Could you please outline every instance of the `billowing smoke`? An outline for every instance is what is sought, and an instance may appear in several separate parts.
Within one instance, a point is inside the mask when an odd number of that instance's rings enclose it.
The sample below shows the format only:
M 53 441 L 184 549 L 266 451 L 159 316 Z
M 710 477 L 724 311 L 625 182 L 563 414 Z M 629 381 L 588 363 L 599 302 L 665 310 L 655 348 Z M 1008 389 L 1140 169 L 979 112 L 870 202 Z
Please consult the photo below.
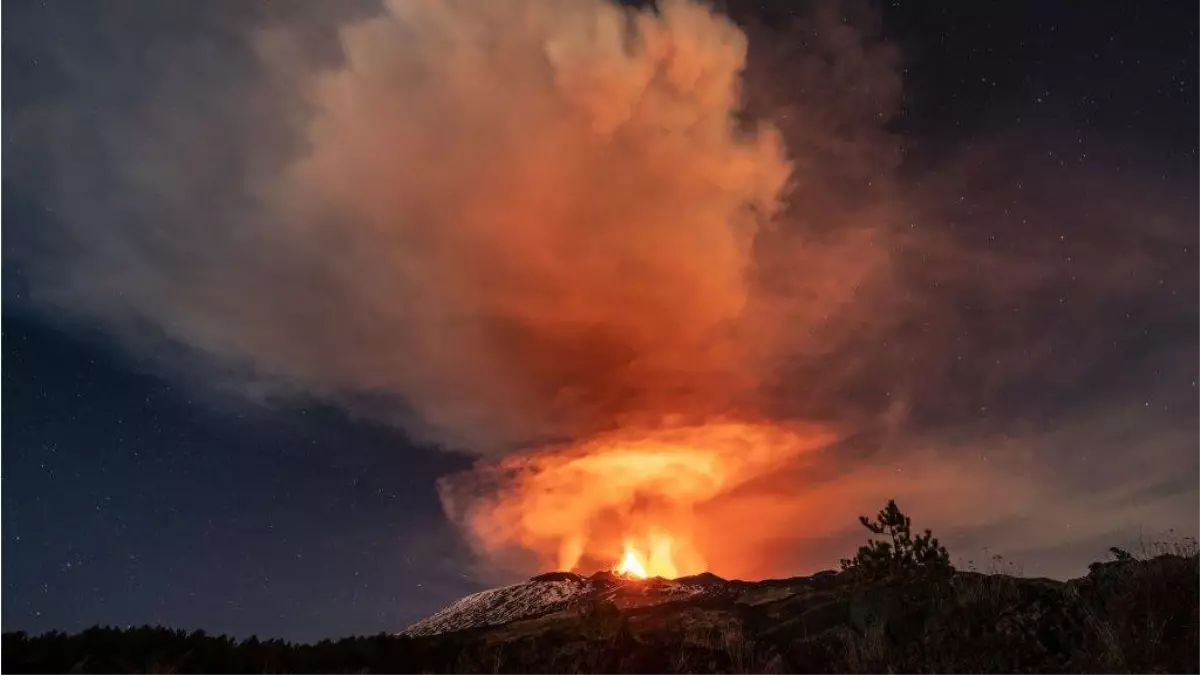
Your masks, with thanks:
M 344 387 L 368 386 L 398 393 L 438 435 L 480 450 L 546 437 L 577 436 L 648 415 L 719 412 L 744 386 L 746 356 L 736 323 L 746 305 L 753 238 L 776 214 L 790 171 L 778 134 L 768 128 L 741 130 L 734 119 L 747 40 L 730 22 L 695 5 L 670 1 L 658 14 L 626 11 L 605 2 L 544 3 L 396 2 L 380 16 L 342 29 L 346 65 L 306 81 L 313 113 L 304 132 L 312 150 L 289 167 L 280 200 L 297 222 L 321 222 L 352 272 L 345 284 L 377 325 L 368 329 L 383 341 L 362 360 L 298 375 Z M 405 359 L 374 360 L 381 349 Z
M 263 74 L 251 85 L 279 93 L 258 108 L 288 115 L 286 135 L 237 110 L 231 123 L 236 138 L 213 138 L 221 126 L 178 110 L 183 94 L 150 104 L 145 138 L 106 136 L 117 148 L 118 192 L 84 197 L 70 225 L 84 238 L 75 263 L 93 268 L 51 278 L 70 306 L 123 322 L 144 321 L 171 337 L 252 372 L 252 377 L 334 397 L 368 393 L 391 399 L 435 440 L 484 453 L 604 429 L 638 418 L 723 413 L 756 385 L 767 327 L 745 325 L 753 293 L 755 240 L 778 214 L 792 168 L 775 128 L 738 119 L 747 37 L 729 20 L 693 3 L 667 2 L 659 12 L 633 11 L 602 1 L 489 3 L 404 0 L 340 27 L 341 62 L 304 70 L 295 30 L 275 28 L 253 36 Z M 841 237 L 809 244 L 808 261 L 830 267 L 825 250 L 843 245 Z M 108 223 L 96 223 L 96 197 L 120 207 Z M 230 185 L 222 172 L 247 170 L 242 186 Z M 264 96 L 240 91 L 221 108 Z M 809 311 L 823 311 L 830 301 L 819 296 Z
M 745 29 L 706 6 L 679 0 L 635 10 L 603 0 L 394 0 L 350 12 L 324 4 L 251 20 L 217 57 L 208 45 L 171 45 L 147 67 L 153 95 L 132 102 L 106 89 L 100 105 L 35 110 L 14 120 L 27 138 L 28 182 L 54 212 L 54 226 L 19 252 L 38 304 L 101 322 L 127 343 L 184 345 L 192 371 L 257 397 L 315 396 L 401 425 L 436 443 L 480 455 L 479 468 L 441 484 L 448 514 L 495 564 L 520 568 L 605 566 L 628 538 L 671 527 L 680 570 L 746 574 L 782 573 L 856 515 L 903 466 L 920 477 L 894 490 L 959 525 L 980 501 L 1020 491 L 1031 505 L 1061 476 L 1031 471 L 1025 456 L 1002 466 L 976 463 L 998 441 L 983 431 L 928 433 L 987 422 L 1013 391 L 1057 392 L 1103 358 L 1104 344 L 1089 338 L 1088 319 L 1109 302 L 1137 301 L 1180 270 L 1169 256 L 1184 209 L 1121 200 L 1137 191 L 1103 177 L 1055 183 L 1011 179 L 1029 166 L 1003 142 L 902 175 L 903 146 L 888 127 L 902 110 L 900 54 L 879 40 L 873 15 L 826 2 L 784 30 Z M 1135 210 L 1154 219 L 1133 234 L 1118 222 L 1065 253 L 1058 247 L 1077 219 L 1073 205 L 1110 194 L 1117 222 Z

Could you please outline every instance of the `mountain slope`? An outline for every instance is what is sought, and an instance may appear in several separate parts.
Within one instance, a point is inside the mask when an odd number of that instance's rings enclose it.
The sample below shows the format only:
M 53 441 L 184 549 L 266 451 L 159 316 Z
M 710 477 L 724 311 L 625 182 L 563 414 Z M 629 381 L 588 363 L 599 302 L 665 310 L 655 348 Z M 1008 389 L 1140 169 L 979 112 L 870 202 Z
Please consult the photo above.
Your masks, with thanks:
M 421 640 L 425 653 L 453 655 L 453 664 L 429 664 L 434 669 L 538 672 L 1196 672 L 1200 658 L 1197 556 L 1164 555 L 1157 558 L 1094 564 L 1088 576 L 1066 582 L 960 572 L 947 579 L 910 579 L 864 583 L 849 573 L 824 572 L 810 577 L 755 582 L 727 581 L 711 575 L 675 580 L 630 580 L 604 573 L 588 577 L 559 573 L 469 596 L 410 628 L 404 634 Z
M 494 625 L 537 616 L 564 608 L 593 592 L 595 586 L 591 580 L 572 574 L 549 577 L 536 577 L 523 583 L 487 590 L 467 596 L 438 612 L 408 627 L 401 635 L 414 636 L 431 635 Z
M 703 595 L 724 592 L 729 583 L 713 575 L 703 575 L 675 580 L 655 579 L 634 581 L 603 572 L 587 577 L 565 572 L 556 572 L 537 576 L 523 583 L 487 590 L 467 596 L 436 613 L 408 627 L 400 635 L 425 636 L 499 625 L 560 612 L 591 602 L 613 602 L 623 608 L 679 602 Z
M 4 633 L 3 672 L 86 673 L 404 672 L 583 673 L 945 672 L 1006 673 L 1069 672 L 1197 672 L 1200 664 L 1197 555 L 1193 552 L 1138 561 L 1129 558 L 1093 565 L 1088 576 L 1067 582 L 962 572 L 948 578 L 861 582 L 851 575 L 828 573 L 802 578 L 755 582 L 725 581 L 706 574 L 692 579 L 632 581 L 601 574 L 591 577 L 555 574 L 474 596 L 413 627 L 420 635 L 373 635 L 301 644 L 156 628 L 91 628 L 75 635 Z

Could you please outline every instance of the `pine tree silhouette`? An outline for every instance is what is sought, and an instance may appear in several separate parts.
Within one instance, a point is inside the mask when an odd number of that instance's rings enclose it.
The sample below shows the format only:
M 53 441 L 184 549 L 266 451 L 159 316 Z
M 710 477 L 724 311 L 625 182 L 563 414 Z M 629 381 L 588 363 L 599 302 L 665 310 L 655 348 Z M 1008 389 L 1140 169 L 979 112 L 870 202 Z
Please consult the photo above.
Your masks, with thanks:
M 911 519 L 900 510 L 894 500 L 889 500 L 888 505 L 878 513 L 876 522 L 860 515 L 859 522 L 874 534 L 888 536 L 887 540 L 869 539 L 866 545 L 860 547 L 854 558 L 840 560 L 841 568 L 846 571 L 853 571 L 865 578 L 871 579 L 905 577 L 943 577 L 954 571 L 949 561 L 949 554 L 928 529 L 914 539 L 911 534 Z

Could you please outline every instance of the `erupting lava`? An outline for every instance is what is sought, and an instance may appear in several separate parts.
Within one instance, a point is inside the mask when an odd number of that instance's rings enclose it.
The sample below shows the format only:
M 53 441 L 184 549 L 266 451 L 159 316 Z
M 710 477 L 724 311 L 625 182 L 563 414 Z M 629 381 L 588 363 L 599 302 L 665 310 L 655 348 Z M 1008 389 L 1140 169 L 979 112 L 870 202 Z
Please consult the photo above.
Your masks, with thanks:
M 700 424 L 661 428 L 622 429 L 504 459 L 442 480 L 439 490 L 449 515 L 466 530 L 476 548 L 501 556 L 533 553 L 526 571 L 534 568 L 589 572 L 604 569 L 632 578 L 675 578 L 710 571 L 727 576 L 754 569 L 749 548 L 744 545 L 763 516 L 732 497 L 738 489 L 797 461 L 806 453 L 826 446 L 837 436 L 825 428 L 715 420 Z
M 641 579 L 648 578 L 648 574 L 634 550 L 627 548 L 624 557 L 621 562 L 614 570 L 615 574 Z
M 662 533 L 655 533 L 650 538 L 650 553 L 647 563 L 643 564 L 642 557 L 634 546 L 626 540 L 624 555 L 620 563 L 613 571 L 617 574 L 639 579 L 645 579 L 651 577 L 660 577 L 670 579 L 680 576 L 678 569 L 672 559 L 672 538 Z

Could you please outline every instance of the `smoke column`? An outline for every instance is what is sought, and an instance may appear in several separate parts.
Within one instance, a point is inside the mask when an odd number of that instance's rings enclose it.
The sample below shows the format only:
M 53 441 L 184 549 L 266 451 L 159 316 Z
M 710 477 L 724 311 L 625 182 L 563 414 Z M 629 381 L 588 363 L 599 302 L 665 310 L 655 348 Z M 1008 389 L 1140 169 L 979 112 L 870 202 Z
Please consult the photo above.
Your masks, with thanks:
M 735 340 L 746 299 L 754 236 L 775 214 L 790 171 L 777 132 L 739 129 L 734 117 L 747 41 L 733 24 L 693 4 L 666 2 L 659 13 L 633 12 L 602 2 L 441 3 L 396 2 L 381 16 L 342 30 L 347 65 L 308 82 L 313 116 L 305 129 L 312 151 L 291 166 L 280 199 L 302 221 L 330 222 L 355 289 L 371 306 L 388 351 L 404 357 L 402 368 L 365 361 L 339 376 L 399 393 L 440 435 L 481 451 L 538 438 L 580 435 L 646 415 L 703 413 L 744 388 L 745 349 Z
M 1072 305 L 1054 336 L 1028 314 L 1007 311 L 1067 273 L 1037 236 L 1015 236 L 1009 255 L 977 251 L 946 224 L 1009 208 L 1004 188 L 984 192 L 979 210 L 962 214 L 968 178 L 987 184 L 1014 162 L 1004 145 L 945 161 L 930 181 L 903 184 L 901 142 L 886 129 L 900 106 L 900 55 L 877 39 L 876 17 L 851 4 L 816 4 L 789 32 L 749 31 L 702 4 L 665 0 L 655 10 L 626 8 L 603 0 L 392 0 L 365 8 L 297 5 L 223 37 L 234 46 L 217 56 L 201 45 L 174 45 L 149 58 L 154 95 L 130 103 L 86 76 L 79 90 L 108 102 L 14 116 L 25 142 L 5 156 L 22 161 L 22 179 L 55 214 L 54 226 L 16 253 L 29 272 L 37 306 L 101 324 L 132 348 L 183 348 L 182 369 L 204 381 L 268 401 L 308 395 L 405 427 L 425 440 L 480 456 L 478 469 L 440 484 L 446 511 L 489 562 L 499 568 L 601 567 L 613 561 L 625 536 L 665 526 L 677 534 L 680 568 L 746 576 L 795 571 L 793 540 L 807 553 L 874 501 L 893 470 L 863 463 L 873 454 L 903 459 L 920 477 L 897 487 L 917 510 L 942 511 L 950 524 L 979 504 L 1023 493 L 1032 504 L 1055 479 L 1015 453 L 1009 467 L 976 465 L 977 450 L 947 451 L 956 441 L 912 434 L 918 424 L 957 425 L 1013 385 L 1056 386 L 1098 358 L 1085 328 L 1099 303 L 1140 297 L 1162 270 L 1177 214 L 1152 203 L 1138 212 L 1160 214 L 1135 234 L 1117 228 L 1075 252 Z M 1112 215 L 1132 208 L 1117 196 L 1142 191 L 1100 175 L 1083 197 L 1051 189 L 1043 200 L 1064 209 L 1100 194 L 1113 196 Z M 1041 210 L 1033 180 L 1021 199 Z M 1057 358 L 1066 343 L 1079 359 Z

